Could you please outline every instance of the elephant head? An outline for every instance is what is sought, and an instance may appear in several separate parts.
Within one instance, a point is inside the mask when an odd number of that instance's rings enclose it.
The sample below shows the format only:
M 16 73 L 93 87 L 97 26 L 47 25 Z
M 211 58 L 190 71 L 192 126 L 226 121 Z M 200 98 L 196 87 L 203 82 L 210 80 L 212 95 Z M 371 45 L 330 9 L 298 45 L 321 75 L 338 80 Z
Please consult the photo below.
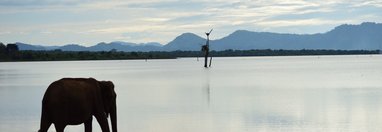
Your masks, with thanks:
M 114 132 L 117 132 L 117 117 L 116 98 L 116 94 L 114 90 L 114 84 L 110 81 L 99 81 L 99 85 L 101 89 L 102 98 L 104 107 L 105 113 L 108 118 L 109 114 L 111 118 L 112 131 Z

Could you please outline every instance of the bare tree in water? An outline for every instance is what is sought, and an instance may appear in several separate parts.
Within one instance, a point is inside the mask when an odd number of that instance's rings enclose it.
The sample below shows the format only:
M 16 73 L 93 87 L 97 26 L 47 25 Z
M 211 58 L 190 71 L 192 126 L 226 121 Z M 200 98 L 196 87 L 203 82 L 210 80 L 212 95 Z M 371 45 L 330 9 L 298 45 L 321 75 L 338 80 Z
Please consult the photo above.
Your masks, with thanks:
M 205 58 L 205 62 L 204 67 L 207 68 L 208 68 L 207 63 L 208 63 L 209 49 L 209 36 L 213 29 L 211 29 L 210 32 L 209 32 L 204 33 L 208 36 L 207 37 L 206 45 L 203 45 L 201 50 L 202 50 L 203 53 L 204 51 Z M 210 59 L 210 64 L 209 67 L 211 66 L 211 61 Z M 211 59 L 213 58 L 209 58 Z

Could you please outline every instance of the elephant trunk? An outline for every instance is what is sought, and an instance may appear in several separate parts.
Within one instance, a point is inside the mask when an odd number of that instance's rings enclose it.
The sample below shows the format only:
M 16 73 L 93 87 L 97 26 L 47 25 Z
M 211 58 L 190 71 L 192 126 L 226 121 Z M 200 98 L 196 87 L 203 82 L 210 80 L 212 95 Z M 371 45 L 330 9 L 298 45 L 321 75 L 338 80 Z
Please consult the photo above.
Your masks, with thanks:
M 117 132 L 117 111 L 116 104 L 115 102 L 112 108 L 110 113 L 111 121 L 112 128 L 112 132 Z

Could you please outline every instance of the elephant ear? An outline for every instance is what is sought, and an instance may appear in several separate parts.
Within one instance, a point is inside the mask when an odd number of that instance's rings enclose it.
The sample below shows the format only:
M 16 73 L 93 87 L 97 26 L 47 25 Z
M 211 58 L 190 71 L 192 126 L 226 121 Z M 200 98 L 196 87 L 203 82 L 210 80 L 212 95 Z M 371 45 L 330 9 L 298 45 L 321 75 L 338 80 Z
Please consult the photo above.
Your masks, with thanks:
M 110 81 L 101 81 L 100 80 L 99 85 L 101 89 L 102 98 L 104 107 L 104 109 L 107 117 L 109 115 L 111 111 L 111 107 L 113 106 L 113 103 L 115 99 L 114 84 Z

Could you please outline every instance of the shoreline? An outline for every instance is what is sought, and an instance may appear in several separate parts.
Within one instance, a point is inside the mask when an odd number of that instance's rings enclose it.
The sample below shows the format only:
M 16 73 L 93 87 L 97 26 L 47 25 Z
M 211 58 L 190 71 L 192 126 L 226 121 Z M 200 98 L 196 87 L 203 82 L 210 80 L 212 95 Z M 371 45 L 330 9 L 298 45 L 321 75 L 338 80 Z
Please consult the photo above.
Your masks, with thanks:
M 10 55 L 0 57 L 0 62 L 20 62 L 53 61 L 81 61 L 104 60 L 144 60 L 167 59 L 187 58 L 192 57 L 199 57 L 203 58 L 202 52 L 198 51 L 161 51 L 139 52 L 104 51 L 99 51 L 95 52 L 89 51 L 25 51 L 21 50 L 14 53 Z M 210 52 L 210 57 L 245 57 L 268 56 L 311 56 L 334 55 L 373 55 L 380 54 L 380 50 L 309 50 L 305 49 L 299 50 L 285 50 L 258 49 L 254 50 L 235 50 L 213 51 Z

